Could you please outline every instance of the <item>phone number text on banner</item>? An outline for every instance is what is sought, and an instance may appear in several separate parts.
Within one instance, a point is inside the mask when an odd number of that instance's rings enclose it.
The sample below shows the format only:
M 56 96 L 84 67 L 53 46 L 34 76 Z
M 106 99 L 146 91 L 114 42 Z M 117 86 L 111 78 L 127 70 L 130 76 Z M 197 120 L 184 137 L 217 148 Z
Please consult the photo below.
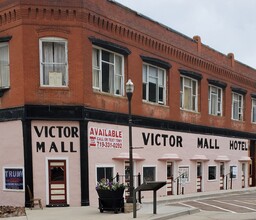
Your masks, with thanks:
M 107 148 L 122 148 L 123 146 L 123 133 L 121 130 L 111 129 L 101 128 L 91 127 L 89 133 L 89 145 L 90 147 Z

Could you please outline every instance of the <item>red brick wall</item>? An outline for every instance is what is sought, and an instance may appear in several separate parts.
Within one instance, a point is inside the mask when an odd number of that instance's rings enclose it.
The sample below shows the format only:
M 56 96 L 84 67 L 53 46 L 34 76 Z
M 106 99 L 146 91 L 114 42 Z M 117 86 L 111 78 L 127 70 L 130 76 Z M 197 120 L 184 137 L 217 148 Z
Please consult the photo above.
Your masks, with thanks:
M 125 81 L 131 78 L 135 85 L 135 90 L 132 101 L 132 114 L 163 119 L 217 127 L 228 128 L 244 131 L 256 131 L 256 127 L 250 123 L 251 101 L 250 94 L 255 91 L 256 73 L 254 69 L 235 61 L 232 57 L 220 53 L 200 43 L 200 39 L 192 39 L 138 15 L 132 11 L 119 6 L 106 0 L 56 1 L 43 0 L 43 1 L 22 0 L 19 6 L 19 1 L 4 1 L 0 4 L 1 28 L 0 37 L 8 35 L 13 37 L 10 42 L 11 80 L 11 88 L 1 99 L 1 108 L 20 106 L 27 104 L 66 105 L 78 105 L 115 112 L 127 113 L 128 109 L 126 96 L 119 98 L 109 95 L 93 92 L 92 87 L 92 45 L 87 37 L 92 36 L 122 45 L 130 49 L 132 53 L 125 59 Z M 68 40 L 69 82 L 68 88 L 40 88 L 39 39 L 48 36 L 60 37 Z M 155 105 L 142 102 L 142 62 L 140 55 L 154 57 L 169 62 L 172 66 L 168 72 L 168 106 Z M 179 68 L 195 71 L 203 75 L 199 88 L 199 113 L 192 113 L 180 110 L 180 77 Z M 224 96 L 224 104 L 223 117 L 208 116 L 208 85 L 207 78 L 212 78 L 228 83 Z M 245 114 L 245 122 L 236 122 L 231 120 L 231 89 L 233 85 L 247 90 Z M 5 6 L 10 2 L 10 7 Z

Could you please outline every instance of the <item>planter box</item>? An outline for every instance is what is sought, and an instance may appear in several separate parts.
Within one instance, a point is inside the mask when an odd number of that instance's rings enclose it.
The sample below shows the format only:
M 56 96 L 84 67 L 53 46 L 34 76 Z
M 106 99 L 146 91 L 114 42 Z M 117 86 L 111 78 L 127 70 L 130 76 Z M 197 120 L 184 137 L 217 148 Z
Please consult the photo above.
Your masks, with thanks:
M 107 211 L 113 211 L 116 213 L 118 213 L 120 211 L 124 212 L 124 200 L 123 196 L 124 192 L 124 189 L 120 189 L 115 191 L 107 190 L 97 190 L 97 192 L 99 196 L 99 208 L 100 212 Z

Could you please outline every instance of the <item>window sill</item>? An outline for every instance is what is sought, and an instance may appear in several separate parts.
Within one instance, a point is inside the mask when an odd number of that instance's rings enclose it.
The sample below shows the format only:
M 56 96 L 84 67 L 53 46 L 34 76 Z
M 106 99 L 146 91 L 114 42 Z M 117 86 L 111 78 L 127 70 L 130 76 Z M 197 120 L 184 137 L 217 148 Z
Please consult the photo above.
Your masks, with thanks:
M 161 104 L 147 101 L 146 100 L 142 100 L 142 101 L 144 104 L 148 104 L 154 106 L 166 108 L 168 108 L 170 107 L 164 104 Z
M 40 86 L 39 89 L 44 90 L 69 90 L 69 87 L 65 86 L 64 87 L 60 87 L 46 86 Z
M 234 119 L 231 119 L 233 122 L 244 123 L 246 121 Z
M 111 97 L 120 98 L 125 98 L 125 96 L 121 95 L 117 95 L 110 93 L 104 92 L 98 91 L 100 90 L 93 89 L 93 92 L 96 94 L 98 94 Z
M 191 110 L 187 110 L 187 109 L 180 108 L 180 110 L 186 112 L 191 113 L 200 114 L 200 112 Z

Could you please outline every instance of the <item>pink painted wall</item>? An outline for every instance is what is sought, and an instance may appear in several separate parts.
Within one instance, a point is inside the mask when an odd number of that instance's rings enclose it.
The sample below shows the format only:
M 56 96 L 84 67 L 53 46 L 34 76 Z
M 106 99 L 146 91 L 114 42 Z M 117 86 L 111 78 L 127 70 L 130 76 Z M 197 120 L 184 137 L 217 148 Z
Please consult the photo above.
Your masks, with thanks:
M 67 129 L 74 127 L 78 130 L 78 135 L 80 131 L 78 122 L 58 121 L 55 122 L 51 121 L 32 121 L 31 129 L 32 135 L 33 164 L 33 166 L 34 196 L 42 199 L 43 205 L 49 204 L 48 189 L 48 160 L 62 159 L 66 160 L 67 180 L 67 203 L 71 206 L 81 206 L 81 195 L 80 172 L 80 137 L 69 135 L 67 131 L 66 138 L 64 133 L 58 129 L 62 127 Z M 37 149 L 37 142 L 41 143 L 44 142 L 45 144 L 45 152 L 41 149 Z M 61 142 L 64 142 L 64 150 L 61 149 Z M 53 143 L 57 148 L 51 149 Z M 45 128 L 47 128 L 49 132 L 45 133 Z M 71 144 L 73 147 L 70 148 Z M 36 131 L 35 126 L 37 129 Z
M 184 184 L 185 194 L 189 193 L 193 193 L 197 191 L 196 183 L 197 175 L 197 162 L 202 162 L 202 174 L 203 178 L 202 191 L 215 191 L 220 189 L 220 182 L 219 178 L 220 174 L 220 163 L 217 156 L 224 156 L 230 160 L 225 162 L 225 174 L 229 173 L 229 166 L 237 166 L 237 178 L 233 179 L 233 189 L 242 188 L 242 183 L 241 179 L 242 171 L 242 162 L 238 161 L 244 157 L 248 157 L 248 140 L 207 135 L 177 132 L 133 127 L 132 129 L 134 153 L 143 160 L 135 160 L 135 165 L 134 172 L 136 175 L 139 171 L 143 175 L 143 166 L 152 166 L 156 167 L 156 181 L 166 181 L 166 160 L 160 159 L 170 154 L 178 156 L 180 160 L 172 159 L 174 179 L 179 175 L 179 167 L 189 166 L 189 181 Z M 123 154 L 129 152 L 128 143 L 128 127 L 123 126 L 89 122 L 88 128 L 89 155 L 90 189 L 90 199 L 91 205 L 97 205 L 97 194 L 95 189 L 96 181 L 96 166 L 114 166 L 114 173 L 124 174 L 124 160 L 118 160 L 114 159 Z M 120 148 L 102 146 L 102 144 L 98 146 L 94 142 L 95 134 L 90 134 L 90 131 L 96 132 L 97 128 L 109 131 L 113 130 L 117 132 L 121 131 L 122 135 L 122 147 Z M 216 180 L 208 180 L 208 166 L 216 166 Z M 167 196 L 166 187 L 164 187 L 157 192 L 157 196 Z M 240 149 L 229 149 L 232 142 L 240 143 Z M 141 192 L 144 197 L 152 197 L 152 192 Z M 101 142 L 105 137 L 98 135 Z M 174 183 L 174 193 L 176 188 L 176 183 Z M 248 162 L 245 162 L 247 167 L 248 172 Z
M 4 179 L 4 172 L 3 167 L 7 167 L 10 168 L 15 167 L 19 167 L 24 168 L 24 161 L 23 144 L 22 121 L 12 121 L 10 122 L 4 122 L 0 123 L 0 138 L 1 142 L 0 165 L 1 170 L 0 181 L 0 205 L 1 205 L 24 206 L 25 200 L 25 191 L 15 191 L 3 190 L 4 186 L 3 187 L 4 182 L 3 177 Z

